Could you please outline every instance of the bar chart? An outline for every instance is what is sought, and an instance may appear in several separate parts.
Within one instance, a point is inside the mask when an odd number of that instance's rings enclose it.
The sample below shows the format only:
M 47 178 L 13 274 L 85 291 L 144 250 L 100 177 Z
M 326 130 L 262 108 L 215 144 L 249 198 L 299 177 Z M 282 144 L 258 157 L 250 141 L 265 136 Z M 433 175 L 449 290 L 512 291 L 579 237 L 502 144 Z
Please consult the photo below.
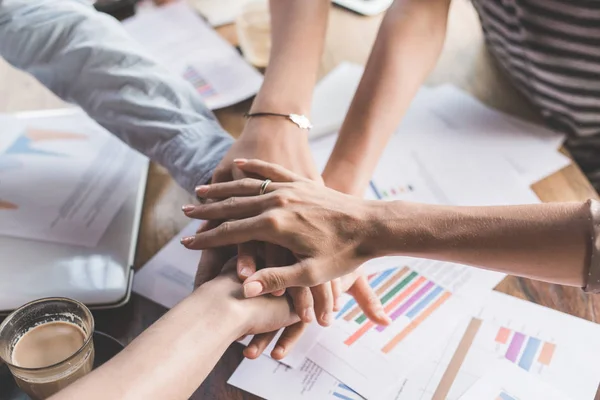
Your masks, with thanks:
M 496 335 L 495 340 L 497 347 L 497 352 L 504 355 L 506 359 L 527 371 L 538 372 L 544 368 L 549 366 L 553 358 L 556 348 L 556 344 L 539 339 L 505 327 L 500 327 Z
M 394 335 L 381 349 L 384 353 L 389 353 L 409 334 L 414 330 L 449 298 L 451 294 L 442 287 L 427 279 L 405 265 L 404 267 L 390 268 L 370 277 L 369 283 L 379 297 L 386 313 L 394 322 L 403 317 L 408 320 L 404 328 Z M 387 328 L 383 326 L 377 326 L 366 317 L 352 299 L 347 302 L 336 316 L 336 320 L 342 317 L 345 321 L 357 323 L 358 327 L 344 342 L 348 347 L 354 344 L 368 332 L 373 329 L 378 332 L 382 332 Z
M 385 188 L 379 187 L 373 179 L 369 183 L 371 189 L 377 198 L 381 200 L 392 199 L 407 193 L 413 192 L 415 189 L 413 184 L 397 184 Z
M 340 382 L 339 382 L 337 386 L 332 393 L 333 399 L 350 400 L 360 400 L 364 398 L 359 395 L 346 385 Z
M 217 93 L 210 83 L 205 79 L 195 67 L 191 66 L 187 66 L 183 72 L 183 78 L 192 84 L 196 90 L 201 96 L 204 99 L 214 97 Z
M 378 326 L 367 318 L 353 299 L 348 296 L 339 311 L 335 316 L 335 323 L 323 333 L 318 343 L 310 352 L 308 357 L 326 370 L 339 370 L 338 380 L 352 383 L 352 388 L 360 394 L 368 398 L 384 398 L 392 383 L 396 383 L 414 369 L 414 364 L 423 361 L 428 353 L 442 343 L 438 340 L 446 333 L 451 334 L 455 326 L 464 314 L 465 306 L 464 299 L 451 291 L 452 281 L 449 276 L 443 275 L 445 284 L 441 283 L 430 274 L 418 272 L 422 265 L 430 260 L 414 260 L 399 264 L 382 264 L 382 269 L 368 277 L 369 284 L 380 300 L 386 313 L 392 321 L 388 326 Z M 455 275 L 457 279 L 464 279 L 464 274 Z

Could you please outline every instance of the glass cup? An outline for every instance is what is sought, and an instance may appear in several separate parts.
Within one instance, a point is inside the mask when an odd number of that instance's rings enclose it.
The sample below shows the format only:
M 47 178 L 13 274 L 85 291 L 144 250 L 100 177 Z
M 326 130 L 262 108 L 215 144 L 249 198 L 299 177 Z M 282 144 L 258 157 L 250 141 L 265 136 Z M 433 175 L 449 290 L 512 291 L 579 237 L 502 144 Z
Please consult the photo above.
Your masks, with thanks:
M 94 322 L 91 311 L 83 304 L 70 298 L 44 298 L 28 303 L 16 310 L 6 318 L 0 326 L 0 358 L 6 363 L 20 388 L 35 400 L 45 399 L 91 371 L 94 359 L 94 349 L 93 340 Z M 57 322 L 75 325 L 81 332 L 74 330 L 72 332 L 83 333 L 83 343 L 79 349 L 64 359 L 51 365 L 36 367 L 27 367 L 15 365 L 13 353 L 18 342 L 27 332 L 42 325 Z
M 252 1 L 244 5 L 236 20 L 236 26 L 239 44 L 245 58 L 256 67 L 263 68 L 268 65 L 271 46 L 271 30 L 270 15 L 267 0 L 259 0 L 257 1 Z

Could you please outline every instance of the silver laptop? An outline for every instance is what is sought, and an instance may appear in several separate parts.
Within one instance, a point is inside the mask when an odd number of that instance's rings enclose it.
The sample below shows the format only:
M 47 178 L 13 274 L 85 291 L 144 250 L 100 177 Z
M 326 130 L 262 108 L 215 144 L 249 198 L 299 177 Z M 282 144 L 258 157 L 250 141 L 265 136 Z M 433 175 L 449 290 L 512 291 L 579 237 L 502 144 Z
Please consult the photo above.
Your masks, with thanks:
M 25 303 L 38 298 L 54 296 L 63 296 L 80 300 L 91 308 L 110 308 L 122 305 L 129 300 L 133 276 L 132 268 L 137 240 L 147 174 L 148 160 L 136 164 L 134 173 L 136 184 L 129 188 L 129 193 L 124 203 L 95 247 L 87 247 L 16 238 L 7 236 L 0 236 L 0 314 L 6 314 Z M 65 110 L 39 113 L 46 116 L 53 112 L 65 112 Z

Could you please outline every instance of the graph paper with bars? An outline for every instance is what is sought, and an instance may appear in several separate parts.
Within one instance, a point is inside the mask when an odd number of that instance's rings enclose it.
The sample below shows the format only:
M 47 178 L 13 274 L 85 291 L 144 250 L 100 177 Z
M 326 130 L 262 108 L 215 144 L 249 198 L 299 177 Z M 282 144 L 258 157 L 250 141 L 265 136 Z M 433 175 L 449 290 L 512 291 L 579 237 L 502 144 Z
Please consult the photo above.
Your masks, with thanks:
M 218 94 L 211 84 L 206 79 L 202 77 L 201 73 L 193 66 L 189 65 L 184 68 L 183 74 L 183 78 L 192 84 L 196 90 L 204 100 L 207 100 L 213 98 L 218 95 Z
M 453 282 L 443 284 L 427 275 L 421 274 L 419 266 L 406 264 L 388 268 L 368 276 L 370 285 L 382 302 L 385 312 L 393 321 L 388 327 L 377 326 L 364 315 L 353 299 L 349 297 L 335 317 L 335 324 L 327 329 L 308 356 L 327 371 L 336 371 L 336 377 L 344 382 L 352 382 L 352 388 L 365 397 L 381 398 L 389 389 L 389 382 L 393 382 L 414 368 L 414 364 L 406 363 L 406 359 L 423 360 L 427 352 L 437 340 L 436 335 L 446 332 L 451 335 L 454 325 L 468 308 L 462 298 L 449 289 L 457 287 Z M 418 264 L 424 261 L 414 261 Z M 460 273 L 456 278 L 461 279 Z
M 462 395 L 484 378 L 497 380 L 508 375 L 512 367 L 512 374 L 526 374 L 525 379 L 534 382 L 538 380 L 554 388 L 557 393 L 567 393 L 575 399 L 594 398 L 597 388 L 595 376 L 585 365 L 593 364 L 600 347 L 594 338 L 599 330 L 596 324 L 549 309 L 497 292 L 492 292 L 474 317 L 467 317 L 448 337 L 442 349 L 438 350 L 422 365 L 407 378 L 400 393 L 395 396 L 398 400 L 424 400 L 429 399 L 462 400 Z M 493 366 L 502 363 L 509 372 L 494 375 Z M 498 393 L 492 393 L 488 396 L 479 398 L 496 400 Z M 515 387 L 510 387 L 507 396 L 518 393 Z

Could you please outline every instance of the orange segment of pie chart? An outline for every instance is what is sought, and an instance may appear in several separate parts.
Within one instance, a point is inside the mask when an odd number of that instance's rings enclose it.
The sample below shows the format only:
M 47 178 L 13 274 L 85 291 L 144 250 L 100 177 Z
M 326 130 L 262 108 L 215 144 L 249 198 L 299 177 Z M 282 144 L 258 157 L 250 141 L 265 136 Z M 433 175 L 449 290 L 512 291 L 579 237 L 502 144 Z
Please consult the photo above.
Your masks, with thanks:
M 18 206 L 16 204 L 0 199 L 0 210 L 14 210 L 18 209 Z
M 86 136 L 82 134 L 67 132 L 56 131 L 37 129 L 33 129 L 29 128 L 25 136 L 34 142 L 44 141 L 59 140 L 85 140 Z

